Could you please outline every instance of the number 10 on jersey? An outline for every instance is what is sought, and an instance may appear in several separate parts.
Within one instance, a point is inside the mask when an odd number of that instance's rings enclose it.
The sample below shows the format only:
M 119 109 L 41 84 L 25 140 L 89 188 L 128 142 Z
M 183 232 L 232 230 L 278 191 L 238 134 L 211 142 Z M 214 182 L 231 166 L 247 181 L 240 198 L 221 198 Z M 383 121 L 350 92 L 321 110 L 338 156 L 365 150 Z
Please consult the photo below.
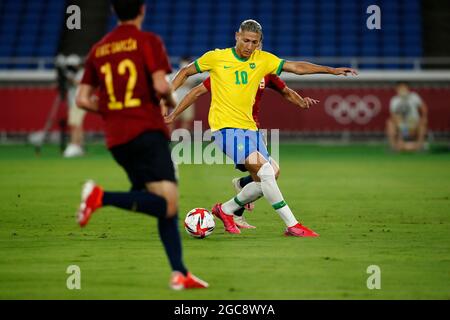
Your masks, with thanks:
M 248 83 L 248 75 L 246 71 L 240 71 L 242 72 L 237 71 L 235 72 L 236 80 L 235 84 L 237 85 L 244 84 L 244 85 Z

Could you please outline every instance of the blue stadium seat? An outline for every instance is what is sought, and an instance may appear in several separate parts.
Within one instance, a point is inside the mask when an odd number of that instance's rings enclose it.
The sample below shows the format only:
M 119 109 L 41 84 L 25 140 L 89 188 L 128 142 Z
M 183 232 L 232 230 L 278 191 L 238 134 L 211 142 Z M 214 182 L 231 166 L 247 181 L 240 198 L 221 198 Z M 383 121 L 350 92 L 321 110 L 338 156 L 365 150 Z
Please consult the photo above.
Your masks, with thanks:
M 8 57 L 12 55 L 13 51 L 13 47 L 10 45 L 5 45 L 1 44 L 0 47 L 0 56 L 4 57 Z
M 299 4 L 300 10 L 301 12 L 305 12 L 314 13 L 314 12 L 316 8 L 316 2 L 314 1 L 301 1 Z
M 9 0 L 4 4 L 4 8 L 5 8 L 4 12 L 8 12 L 8 16 L 10 14 L 17 14 L 21 13 L 23 9 L 23 5 L 22 0 L 14 0 L 16 1 Z
M 323 35 L 319 37 L 318 36 L 317 42 L 316 42 L 319 47 L 322 46 L 336 46 L 341 44 L 337 42 L 337 39 L 335 35 L 333 34 L 326 34 L 328 35 Z
M 299 24 L 302 25 L 314 25 L 316 24 L 318 19 L 317 18 L 314 14 L 302 13 L 298 16 Z
M 363 64 L 359 64 L 358 68 L 360 69 L 369 70 L 379 70 L 381 66 L 379 64 L 375 64 L 361 63 Z M 395 65 L 391 65 L 390 69 L 395 69 L 398 68 L 393 66 Z M 395 66 L 397 66 L 396 64 Z
M 26 5 L 26 8 L 28 12 L 33 12 L 38 13 L 36 12 L 43 9 L 45 2 L 43 1 L 28 1 Z
M 419 38 L 421 37 L 421 33 L 422 29 L 420 25 L 418 24 L 407 24 L 409 25 L 405 25 L 403 30 L 405 35 L 414 35 Z
M 191 53 L 190 55 L 193 56 L 199 57 L 211 49 L 206 46 L 207 45 L 194 45 L 190 47 Z
M 299 26 L 299 30 L 301 34 L 315 34 L 316 30 L 317 30 L 317 26 L 314 24 L 302 24 Z
M 20 16 L 17 14 L 8 13 L 6 16 L 2 17 L 1 21 L 3 25 L 15 25 L 17 26 L 20 22 Z
M 305 57 L 314 57 L 316 54 L 315 50 L 315 46 L 311 45 L 308 45 L 304 43 L 300 43 L 298 48 L 297 49 L 297 50 L 300 54 L 300 56 Z
M 49 43 L 51 44 L 43 44 L 37 48 L 37 55 L 40 56 L 54 56 L 56 53 L 56 44 L 55 44 Z
M 402 47 L 402 55 L 406 57 L 418 57 L 422 56 L 422 47 L 417 45 L 407 45 Z
M 360 49 L 356 44 L 352 43 L 351 44 L 345 45 L 345 44 L 340 46 L 340 49 L 338 54 L 343 57 L 354 57 L 359 56 L 359 51 Z
M 171 56 L 182 56 L 186 55 L 187 52 L 189 52 L 189 50 L 187 46 L 185 45 L 168 45 L 167 48 L 168 54 Z
M 338 37 L 340 42 L 346 44 L 352 43 L 356 44 L 359 40 L 359 37 L 357 33 L 352 33 L 346 32 L 348 33 L 343 33 Z
M 378 44 L 376 43 L 366 44 L 362 46 L 361 51 L 362 55 L 364 56 L 371 57 L 375 57 L 379 56 L 380 50 L 380 48 Z
M 320 56 L 328 56 L 333 57 L 338 55 L 337 49 L 336 46 L 332 45 L 321 45 L 319 48 L 318 52 Z
M 356 11 L 358 9 L 359 5 L 359 3 L 355 1 L 341 1 L 338 7 L 348 12 L 352 11 Z
M 417 34 L 409 33 L 408 33 L 403 36 L 403 42 L 407 44 L 417 45 L 421 45 L 422 39 L 419 35 L 418 37 Z
M 320 24 L 318 30 L 322 33 L 328 34 L 329 33 L 335 33 L 337 29 L 337 28 L 336 24 L 332 23 L 325 22 Z
M 31 45 L 22 45 L 17 48 L 17 52 L 19 56 L 30 57 L 32 57 L 34 53 L 36 47 L 30 44 Z
M 396 57 L 400 56 L 400 48 L 398 44 L 396 43 L 394 43 L 390 45 L 384 45 L 382 48 L 382 52 L 383 56 L 392 57 Z
M 1 35 L 1 41 L 0 43 L 4 45 L 12 45 L 16 39 L 16 34 L 12 33 L 5 33 Z
M 296 36 L 297 40 L 298 38 L 300 42 L 304 42 L 308 43 L 308 45 L 312 44 L 316 42 L 318 38 L 315 33 L 316 32 L 309 32 L 309 30 L 301 29 L 299 33 Z

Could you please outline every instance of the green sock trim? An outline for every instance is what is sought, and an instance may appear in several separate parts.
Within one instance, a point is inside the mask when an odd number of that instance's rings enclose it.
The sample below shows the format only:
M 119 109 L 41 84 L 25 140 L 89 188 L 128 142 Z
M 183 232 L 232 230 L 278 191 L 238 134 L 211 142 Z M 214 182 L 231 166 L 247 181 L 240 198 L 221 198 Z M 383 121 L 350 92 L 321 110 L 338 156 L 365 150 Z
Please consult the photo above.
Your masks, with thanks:
M 272 205 L 272 207 L 276 210 L 280 209 L 281 208 L 282 208 L 288 204 L 283 200 L 279 202 Z
M 245 203 L 244 203 L 240 201 L 239 200 L 237 197 L 238 196 L 234 197 L 234 201 L 240 206 L 242 207 L 245 206 Z

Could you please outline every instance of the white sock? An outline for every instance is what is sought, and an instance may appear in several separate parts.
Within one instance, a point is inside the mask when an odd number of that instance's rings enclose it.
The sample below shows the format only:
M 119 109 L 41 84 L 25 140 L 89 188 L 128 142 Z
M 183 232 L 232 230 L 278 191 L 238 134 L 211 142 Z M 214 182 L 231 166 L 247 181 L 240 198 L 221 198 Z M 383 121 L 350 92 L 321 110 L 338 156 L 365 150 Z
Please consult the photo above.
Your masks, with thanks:
M 231 215 L 246 204 L 254 201 L 259 198 L 263 195 L 260 182 L 251 182 L 242 188 L 238 195 L 226 202 L 222 204 L 222 209 L 225 214 Z
M 274 171 L 270 163 L 266 162 L 260 169 L 257 174 L 261 181 L 261 188 L 264 196 L 280 216 L 283 221 L 285 222 L 286 226 L 290 227 L 296 225 L 298 222 L 289 207 L 284 200 L 280 190 L 277 184 Z

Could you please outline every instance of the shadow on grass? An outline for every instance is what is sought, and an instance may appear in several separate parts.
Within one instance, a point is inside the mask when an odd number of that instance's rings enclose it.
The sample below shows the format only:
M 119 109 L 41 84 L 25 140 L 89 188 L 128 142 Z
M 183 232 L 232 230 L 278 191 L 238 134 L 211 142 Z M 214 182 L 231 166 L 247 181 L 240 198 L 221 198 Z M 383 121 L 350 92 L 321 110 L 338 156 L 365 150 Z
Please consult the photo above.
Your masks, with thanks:
M 431 147 L 429 151 L 430 154 L 437 154 L 450 153 L 450 145 L 436 145 Z

